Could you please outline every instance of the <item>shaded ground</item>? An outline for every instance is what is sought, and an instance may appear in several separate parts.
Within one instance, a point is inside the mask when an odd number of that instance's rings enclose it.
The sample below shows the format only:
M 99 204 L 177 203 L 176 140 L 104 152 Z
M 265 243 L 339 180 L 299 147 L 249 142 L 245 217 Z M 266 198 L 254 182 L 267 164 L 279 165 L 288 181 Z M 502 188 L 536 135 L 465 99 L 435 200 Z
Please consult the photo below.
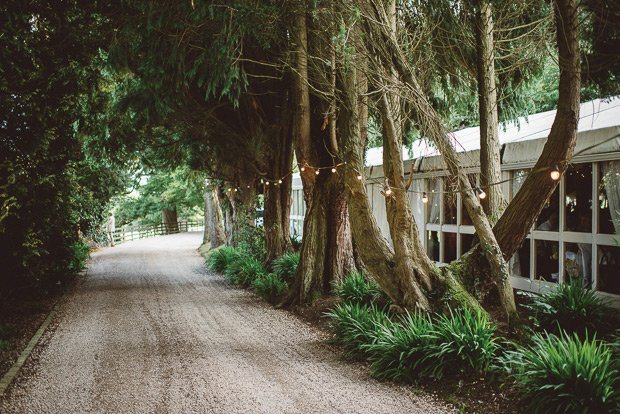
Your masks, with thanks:
M 275 310 L 250 292 L 230 287 L 221 276 L 207 273 L 196 250 L 203 235 L 183 233 L 140 241 L 102 250 L 94 254 L 86 277 L 81 277 L 62 304 L 53 326 L 0 403 L 1 413 L 116 412 L 318 413 L 359 412 L 437 413 L 458 411 L 420 392 L 418 388 L 378 382 L 370 378 L 363 365 L 341 359 L 338 350 L 325 343 L 326 335 L 287 312 Z

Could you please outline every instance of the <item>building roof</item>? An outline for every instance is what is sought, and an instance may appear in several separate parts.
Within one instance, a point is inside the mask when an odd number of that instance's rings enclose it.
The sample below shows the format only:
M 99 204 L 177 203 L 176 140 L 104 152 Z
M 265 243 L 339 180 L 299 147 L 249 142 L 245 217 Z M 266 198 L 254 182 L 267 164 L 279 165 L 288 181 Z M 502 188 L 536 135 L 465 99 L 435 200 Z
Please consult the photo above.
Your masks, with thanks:
M 578 143 L 574 154 L 591 154 L 608 152 L 620 150 L 620 120 L 620 96 L 607 99 L 599 99 L 580 104 L 580 119 L 578 127 Z M 499 139 L 501 145 L 507 144 L 502 164 L 515 164 L 529 162 L 538 158 L 555 118 L 556 110 L 552 110 L 519 118 L 504 125 L 499 125 Z M 452 133 L 453 141 L 457 152 L 472 152 L 480 149 L 479 134 L 479 127 L 471 127 Z M 411 149 L 403 148 L 403 160 L 433 157 L 439 155 L 438 151 L 427 143 L 426 139 L 414 142 Z M 369 149 L 366 156 L 366 166 L 383 164 L 382 147 Z

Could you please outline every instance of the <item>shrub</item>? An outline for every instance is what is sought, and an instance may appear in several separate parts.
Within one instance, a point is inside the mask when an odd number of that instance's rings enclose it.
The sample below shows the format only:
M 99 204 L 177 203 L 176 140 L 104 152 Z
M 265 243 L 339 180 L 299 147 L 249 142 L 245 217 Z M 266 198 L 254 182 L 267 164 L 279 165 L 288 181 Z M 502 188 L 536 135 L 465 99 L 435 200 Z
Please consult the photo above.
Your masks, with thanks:
M 282 294 L 286 291 L 288 287 L 287 283 L 283 280 L 276 274 L 271 273 L 267 274 L 260 275 L 252 282 L 252 286 L 260 296 L 264 297 L 265 299 L 269 300 Z
M 385 293 L 384 293 L 375 281 L 367 281 L 362 272 L 353 272 L 345 277 L 340 281 L 333 284 L 335 294 L 341 298 L 345 303 L 362 304 L 368 304 L 381 297 L 386 297 Z
M 279 276 L 284 280 L 292 280 L 295 276 L 300 257 L 299 253 L 286 253 L 281 256 L 273 261 L 272 268 L 273 272 Z
M 16 327 L 12 325 L 4 325 L 0 324 L 0 351 L 9 350 L 11 347 L 9 339 L 15 335 L 17 331 Z
M 335 335 L 336 342 L 341 344 L 348 351 L 347 354 L 357 353 L 362 354 L 366 353 L 367 345 L 375 342 L 382 331 L 382 326 L 387 326 L 391 323 L 385 312 L 377 308 L 373 305 L 367 305 L 356 303 L 345 303 L 336 306 L 324 315 L 331 318 L 329 325 Z
M 526 306 L 535 312 L 535 317 L 542 328 L 550 332 L 557 333 L 564 330 L 570 333 L 575 332 L 582 335 L 587 331 L 594 332 L 599 328 L 603 326 L 609 310 L 604 301 L 600 298 L 590 289 L 582 286 L 578 279 L 567 283 L 560 284 L 552 290 L 541 294 L 526 293 L 524 294 L 532 299 L 532 303 Z
M 620 413 L 620 380 L 617 361 L 613 358 L 610 348 L 602 342 L 594 338 L 581 341 L 578 335 L 561 332 L 559 337 L 548 333 L 533 335 L 533 345 L 529 348 L 510 353 L 509 357 L 511 366 L 523 400 L 527 403 L 528 412 L 539 413 L 555 412 L 590 413 Z
M 216 272 L 225 272 L 230 263 L 236 260 L 243 253 L 238 249 L 233 247 L 227 246 L 223 246 L 216 249 L 207 257 L 206 262 L 210 270 Z
M 266 270 L 261 262 L 251 256 L 240 255 L 231 262 L 227 267 L 224 273 L 226 278 L 231 284 L 246 287 L 250 286 L 255 279 L 266 274 Z
M 377 324 L 376 329 L 378 334 L 375 342 L 363 346 L 371 362 L 372 375 L 380 379 L 393 381 L 404 380 L 413 381 L 416 375 L 421 375 L 426 371 L 427 361 L 427 351 L 434 339 L 431 334 L 433 326 L 431 320 L 426 316 L 417 313 L 413 314 L 407 313 L 400 324 L 395 323 L 389 324 Z
M 441 378 L 446 372 L 487 372 L 499 347 L 494 336 L 496 328 L 487 318 L 486 314 L 479 311 L 475 312 L 466 309 L 454 312 L 450 309 L 450 316 L 444 315 L 439 317 L 431 333 L 433 338 L 429 343 L 427 358 L 430 362 L 425 375 Z

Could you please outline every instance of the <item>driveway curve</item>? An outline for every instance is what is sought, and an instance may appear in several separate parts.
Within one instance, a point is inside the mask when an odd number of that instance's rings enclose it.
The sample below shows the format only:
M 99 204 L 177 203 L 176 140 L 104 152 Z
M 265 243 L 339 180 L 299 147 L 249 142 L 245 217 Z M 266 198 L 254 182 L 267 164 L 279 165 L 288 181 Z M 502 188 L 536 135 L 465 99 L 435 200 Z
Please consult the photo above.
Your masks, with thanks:
M 196 250 L 202 239 L 201 233 L 182 233 L 138 241 L 100 250 L 92 255 L 87 273 L 70 292 L 60 308 L 52 329 L 47 332 L 34 354 L 0 402 L 0 413 L 445 413 L 457 411 L 409 387 L 379 382 L 369 377 L 367 369 L 360 364 L 343 361 L 335 350 L 324 344 L 321 334 L 286 312 L 273 309 L 252 293 L 229 286 L 222 276 L 208 272 Z

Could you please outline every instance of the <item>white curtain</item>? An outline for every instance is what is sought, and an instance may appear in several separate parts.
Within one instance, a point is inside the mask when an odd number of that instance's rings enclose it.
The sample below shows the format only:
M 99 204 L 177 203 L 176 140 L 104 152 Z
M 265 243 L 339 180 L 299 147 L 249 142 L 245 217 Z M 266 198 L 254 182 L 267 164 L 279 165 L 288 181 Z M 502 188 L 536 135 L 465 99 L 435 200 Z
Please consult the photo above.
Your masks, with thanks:
M 428 223 L 439 224 L 440 220 L 440 196 L 441 198 L 440 189 L 440 179 L 429 179 L 429 185 L 428 200 L 429 212 Z
M 620 233 L 620 161 L 612 161 L 610 162 L 605 162 L 601 163 L 602 181 L 605 187 L 607 197 L 609 204 L 609 210 L 616 233 Z

